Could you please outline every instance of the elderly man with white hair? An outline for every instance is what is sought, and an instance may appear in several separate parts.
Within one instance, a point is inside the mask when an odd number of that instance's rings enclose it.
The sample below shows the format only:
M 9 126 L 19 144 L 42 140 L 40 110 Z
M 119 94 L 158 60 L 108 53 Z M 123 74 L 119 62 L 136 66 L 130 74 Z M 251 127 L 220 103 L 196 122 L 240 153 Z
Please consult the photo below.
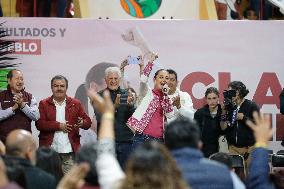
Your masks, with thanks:
M 105 80 L 107 87 L 101 91 L 97 93 L 102 96 L 105 90 L 108 90 L 110 93 L 112 101 L 115 106 L 115 130 L 116 146 L 116 150 L 117 158 L 122 168 L 124 168 L 125 163 L 131 151 L 132 147 L 133 132 L 129 128 L 126 124 L 127 120 L 133 113 L 135 109 L 134 106 L 134 98 L 132 93 L 128 93 L 127 89 L 120 89 L 121 77 L 121 73 L 119 67 L 110 67 L 105 70 Z M 98 129 L 99 131 L 100 127 L 101 119 L 106 119 L 106 117 L 101 117 L 100 113 L 95 109 L 95 113 L 97 121 Z

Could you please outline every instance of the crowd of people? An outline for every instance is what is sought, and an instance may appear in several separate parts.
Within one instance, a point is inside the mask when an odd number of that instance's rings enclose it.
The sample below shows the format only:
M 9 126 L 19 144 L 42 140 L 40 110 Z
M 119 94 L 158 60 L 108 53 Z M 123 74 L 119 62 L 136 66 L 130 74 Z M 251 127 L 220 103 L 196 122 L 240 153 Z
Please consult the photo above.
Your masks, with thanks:
M 215 3 L 217 15 L 219 20 L 264 20 L 279 19 L 283 19 L 283 13 L 280 12 L 279 8 L 275 6 L 272 2 L 273 0 L 215 0 Z M 281 3 L 283 2 L 279 1 L 277 2 Z
M 140 88 L 138 94 L 125 82 L 124 73 L 128 63 L 125 59 L 120 68 L 111 64 L 104 68 L 105 85 L 101 87 L 91 87 L 91 81 L 85 85 L 85 93 L 92 105 L 97 128 L 98 138 L 80 145 L 80 129 L 87 130 L 91 127 L 92 121 L 86 112 L 88 103 L 81 103 L 78 99 L 67 96 L 68 79 L 60 74 L 55 76 L 50 80 L 52 95 L 40 101 L 38 107 L 35 97 L 25 90 L 23 73 L 19 70 L 13 69 L 7 74 L 8 85 L 7 90 L 0 92 L 0 137 L 1 141 L 0 150 L 2 158 L 0 162 L 0 188 L 10 189 L 15 188 L 41 189 L 94 188 L 146 188 L 185 189 L 189 188 L 198 189 L 215 189 L 246 188 L 250 189 L 265 188 L 281 188 L 269 179 L 269 173 L 268 142 L 272 135 L 270 119 L 261 113 L 256 103 L 246 98 L 249 91 L 242 81 L 231 81 L 224 93 L 224 103 L 219 101 L 219 90 L 214 87 L 209 87 L 205 92 L 206 105 L 198 110 L 194 110 L 191 98 L 188 93 L 178 89 L 178 74 L 172 69 L 160 69 L 154 73 L 152 89 L 148 83 L 157 55 L 152 53 L 145 67 L 143 57 L 139 61 L 140 75 Z M 238 155 L 244 159 L 244 171 L 245 177 L 241 177 L 234 171 L 232 155 Z M 218 138 L 223 135 L 228 140 L 228 153 L 221 153 Z M 35 121 L 36 127 L 39 131 L 39 148 L 37 148 L 36 141 L 31 132 L 31 121 Z M 280 96 L 281 110 L 283 114 L 284 88 Z

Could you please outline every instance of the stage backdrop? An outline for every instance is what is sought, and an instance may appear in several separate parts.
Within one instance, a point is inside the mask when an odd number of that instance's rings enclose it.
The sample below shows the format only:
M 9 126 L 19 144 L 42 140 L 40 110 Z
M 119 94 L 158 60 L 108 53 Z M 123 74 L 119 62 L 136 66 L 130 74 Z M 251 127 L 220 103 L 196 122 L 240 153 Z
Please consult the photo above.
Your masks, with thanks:
M 21 63 L 18 68 L 23 71 L 27 90 L 35 95 L 38 101 L 51 95 L 50 80 L 54 75 L 59 74 L 66 76 L 69 80 L 68 95 L 74 96 L 80 84 L 82 90 L 86 79 L 86 75 L 93 66 L 103 62 L 118 64 L 128 55 L 137 56 L 141 53 L 140 49 L 127 43 L 122 39 L 121 34 L 132 28 L 137 28 L 144 37 L 150 49 L 158 53 L 159 57 L 154 68 L 173 68 L 178 74 L 181 89 L 188 92 L 192 97 L 195 108 L 200 108 L 204 103 L 204 93 L 207 87 L 214 86 L 223 91 L 227 86 L 228 82 L 235 80 L 243 81 L 250 91 L 247 98 L 256 101 L 263 112 L 270 114 L 273 127 L 276 127 L 270 147 L 275 151 L 281 149 L 280 141 L 284 132 L 284 116 L 279 114 L 279 94 L 284 84 L 284 38 L 283 34 L 284 25 L 282 21 L 257 22 L 249 21 L 232 22 L 184 21 L 179 20 L 163 21 L 132 21 L 79 19 L 9 18 L 1 18 L 1 22 L 7 21 L 3 26 L 10 35 L 9 39 L 17 40 L 15 47 L 17 60 L 13 63 Z M 126 69 L 126 78 L 137 91 L 139 80 L 139 69 L 137 65 L 129 65 Z M 95 75 L 102 77 L 102 71 L 95 71 Z M 77 92 L 83 100 L 82 93 Z M 97 85 L 102 85 L 97 80 Z M 87 108 L 91 114 L 92 110 Z M 88 87 L 95 84 L 91 83 Z

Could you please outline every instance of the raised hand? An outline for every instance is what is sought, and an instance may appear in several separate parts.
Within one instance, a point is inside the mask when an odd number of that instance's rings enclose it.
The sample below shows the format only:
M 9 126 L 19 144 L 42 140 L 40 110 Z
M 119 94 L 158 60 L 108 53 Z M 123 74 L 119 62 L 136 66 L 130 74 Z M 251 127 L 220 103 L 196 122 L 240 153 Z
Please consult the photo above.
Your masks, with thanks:
M 114 113 L 114 106 L 112 101 L 110 95 L 109 91 L 106 90 L 103 95 L 103 97 L 97 94 L 97 92 L 91 89 L 88 90 L 88 95 L 91 100 L 92 103 L 101 114 L 108 112 Z
M 271 127 L 270 119 L 268 115 L 263 115 L 263 113 L 254 112 L 253 115 L 253 116 L 255 123 L 249 120 L 246 121 L 246 124 L 253 130 L 256 142 L 261 143 L 265 143 L 266 145 L 271 138 L 273 133 L 273 131 Z
M 121 64 L 120 67 L 121 72 L 124 72 L 124 70 L 127 65 L 129 65 L 127 59 L 124 59 Z
M 57 189 L 78 189 L 82 187 L 84 183 L 84 179 L 88 172 L 90 168 L 90 166 L 86 163 L 81 163 L 83 164 L 75 165 L 74 165 L 68 173 L 62 178 L 57 187 Z
M 180 98 L 179 94 L 178 96 L 172 98 L 173 104 L 173 106 L 176 106 L 179 110 L 181 107 Z

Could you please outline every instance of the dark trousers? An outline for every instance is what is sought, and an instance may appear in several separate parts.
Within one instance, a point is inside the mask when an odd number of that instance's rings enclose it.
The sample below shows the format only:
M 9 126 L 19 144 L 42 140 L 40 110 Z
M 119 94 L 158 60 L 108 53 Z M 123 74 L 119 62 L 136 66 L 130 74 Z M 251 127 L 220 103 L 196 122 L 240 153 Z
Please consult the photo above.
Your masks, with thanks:
M 117 159 L 122 169 L 124 170 L 126 162 L 132 150 L 132 142 L 116 142 L 116 151 Z
M 137 134 L 137 132 L 134 136 L 133 140 L 132 149 L 133 150 L 137 149 L 135 148 L 142 144 L 146 142 L 147 141 L 156 141 L 162 143 L 164 143 L 164 139 L 162 138 L 156 138 L 148 135 L 142 134 Z

